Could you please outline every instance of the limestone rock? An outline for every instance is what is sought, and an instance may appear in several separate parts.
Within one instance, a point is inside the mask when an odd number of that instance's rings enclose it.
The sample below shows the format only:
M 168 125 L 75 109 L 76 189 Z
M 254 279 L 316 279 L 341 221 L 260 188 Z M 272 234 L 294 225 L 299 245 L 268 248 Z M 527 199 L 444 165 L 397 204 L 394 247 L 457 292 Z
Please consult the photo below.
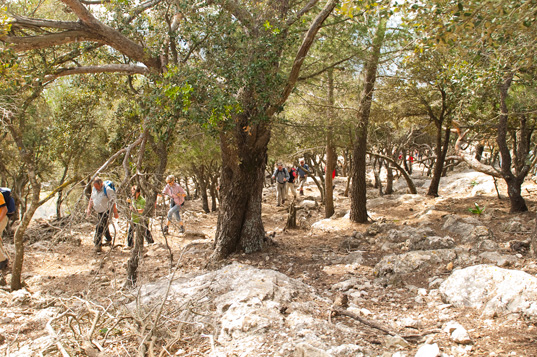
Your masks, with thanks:
M 472 343 L 472 341 L 468 333 L 464 327 L 458 323 L 454 321 L 451 321 L 446 324 L 444 330 L 450 337 L 450 339 L 457 343 L 462 344 L 468 344 Z
M 331 356 L 338 357 L 357 356 L 362 356 L 361 351 L 362 353 L 363 349 L 361 346 L 352 344 L 346 344 L 334 347 L 333 347 L 327 351 Z
M 300 205 L 301 207 L 314 208 L 318 206 L 317 202 L 316 201 L 308 200 L 303 200 Z
M 175 278 L 169 289 L 167 306 L 173 309 L 167 314 L 178 314 L 174 317 L 179 320 L 188 319 L 192 324 L 193 330 L 198 326 L 218 326 L 218 340 L 214 351 L 214 355 L 253 355 L 288 356 L 294 354 L 312 356 L 327 356 L 330 348 L 328 336 L 344 336 L 349 340 L 355 337 L 355 331 L 343 324 L 331 324 L 327 321 L 325 311 L 321 307 L 330 305 L 331 301 L 316 295 L 313 288 L 274 270 L 260 269 L 235 262 L 218 270 L 204 273 L 193 273 Z M 142 286 L 141 293 L 141 304 L 131 303 L 126 307 L 133 310 L 140 306 L 147 310 L 160 303 L 168 287 L 168 278 Z M 205 314 L 190 314 L 190 309 L 177 309 L 181 306 L 188 306 L 197 311 L 205 311 Z M 341 285 L 342 288 L 350 287 L 354 283 L 350 281 Z
M 469 235 L 462 236 L 462 242 L 465 243 L 469 243 L 475 246 L 477 244 L 482 241 L 487 240 L 494 240 L 494 236 L 492 232 L 489 228 L 485 226 L 479 225 L 480 226 L 475 226 L 471 231 Z
M 386 235 L 382 237 L 383 240 L 394 243 L 401 243 L 411 239 L 419 240 L 424 238 L 428 236 L 433 236 L 436 234 L 435 231 L 428 227 L 419 227 L 403 226 L 396 229 L 392 229 L 388 231 Z
M 514 265 L 517 261 L 517 258 L 509 255 L 503 255 L 497 252 L 490 251 L 488 252 L 484 252 L 478 255 L 487 263 L 492 263 L 498 266 L 502 267 L 506 267 Z
M 301 343 L 296 346 L 296 349 L 293 355 L 295 357 L 332 357 L 330 354 L 322 350 L 312 346 L 309 344 L 305 343 Z
M 22 305 L 26 305 L 30 303 L 31 299 L 31 294 L 24 288 L 15 291 L 11 293 L 11 306 Z
M 416 357 L 434 357 L 439 356 L 440 352 L 438 345 L 436 343 L 434 344 L 425 344 L 419 348 L 415 356 Z
M 410 346 L 410 345 L 405 339 L 398 335 L 394 336 L 393 336 L 388 335 L 384 337 L 384 341 L 386 348 L 400 347 L 405 348 Z
M 442 229 L 459 235 L 462 237 L 469 236 L 473 231 L 475 226 L 480 226 L 482 225 L 480 221 L 472 217 L 467 217 L 463 218 L 459 216 L 455 215 L 451 215 L 447 217 Z
M 519 233 L 524 232 L 528 230 L 520 221 L 517 217 L 504 224 L 502 228 L 504 232 L 513 233 Z
M 455 242 L 452 238 L 448 236 L 444 237 L 434 236 L 421 237 L 418 235 L 411 237 L 407 242 L 407 246 L 409 250 L 426 250 L 445 249 L 449 249 L 455 247 Z
M 490 317 L 501 314 L 510 313 L 518 313 L 533 317 L 537 316 L 537 278 L 522 271 L 504 269 L 489 265 L 478 265 L 454 271 L 452 275 L 440 286 L 439 291 L 444 302 L 452 304 L 457 307 L 471 307 L 482 311 L 483 315 Z
M 406 274 L 426 268 L 432 264 L 437 264 L 441 263 L 446 264 L 456 258 L 456 253 L 450 249 L 440 249 L 438 250 L 413 251 L 398 255 L 390 255 L 386 256 L 375 266 L 374 270 L 377 276 L 385 276 L 393 274 Z

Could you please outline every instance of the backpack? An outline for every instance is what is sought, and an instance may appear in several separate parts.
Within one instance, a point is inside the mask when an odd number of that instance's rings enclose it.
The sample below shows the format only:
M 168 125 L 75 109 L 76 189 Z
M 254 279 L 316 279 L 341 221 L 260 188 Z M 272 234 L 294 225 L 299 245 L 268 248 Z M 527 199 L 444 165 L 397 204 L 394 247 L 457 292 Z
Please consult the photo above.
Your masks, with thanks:
M 11 192 L 10 188 L 0 187 L 0 191 L 4 197 L 4 200 L 7 206 L 8 211 L 8 215 L 13 215 L 16 211 L 15 202 L 12 196 L 11 197 Z
M 114 192 L 116 191 L 115 184 L 112 182 L 114 181 L 106 180 L 104 181 L 103 182 L 103 188 L 105 196 L 108 197 L 107 192 L 107 188 L 109 188 L 113 190 Z

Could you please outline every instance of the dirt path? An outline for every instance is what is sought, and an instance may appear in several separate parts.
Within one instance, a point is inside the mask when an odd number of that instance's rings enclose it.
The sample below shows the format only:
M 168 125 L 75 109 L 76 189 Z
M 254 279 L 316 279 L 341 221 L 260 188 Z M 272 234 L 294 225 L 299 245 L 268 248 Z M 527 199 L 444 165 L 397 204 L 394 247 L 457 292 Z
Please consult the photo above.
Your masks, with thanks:
M 364 263 L 358 267 L 334 263 L 349 253 L 339 248 L 342 241 L 356 231 L 363 232 L 369 225 L 351 224 L 343 215 L 350 209 L 349 199 L 341 195 L 344 185 L 339 178 L 336 196 L 336 219 L 332 219 L 323 226 L 323 208 L 301 209 L 297 214 L 302 229 L 283 231 L 287 216 L 286 208 L 275 207 L 275 192 L 267 189 L 264 196 L 263 217 L 266 231 L 274 234 L 273 243 L 262 252 L 249 255 L 235 254 L 222 264 L 235 261 L 261 268 L 273 269 L 313 286 L 320 295 L 332 300 L 334 295 L 331 286 L 352 276 L 372 283 L 375 279 L 373 268 L 386 252 L 364 250 Z M 23 276 L 31 293 L 39 292 L 50 299 L 70 299 L 77 296 L 107 306 L 110 297 L 121 289 L 126 277 L 126 263 L 131 252 L 123 248 L 126 239 L 125 222 L 120 219 L 115 248 L 105 247 L 99 256 L 92 252 L 93 226 L 87 222 L 78 226 L 76 236 L 81 238 L 81 245 L 68 242 L 56 244 L 46 241 L 34 243 L 26 248 Z M 510 355 L 537 356 L 537 332 L 535 322 L 512 316 L 499 316 L 493 319 L 484 319 L 474 310 L 452 309 L 450 314 L 429 307 L 426 296 L 419 302 L 419 288 L 429 289 L 430 274 L 416 275 L 409 281 L 382 287 L 373 291 L 361 306 L 386 325 L 411 317 L 420 322 L 414 334 L 429 330 L 438 330 L 449 319 L 454 319 L 466 327 L 474 342 L 468 352 L 464 352 L 465 346 L 460 347 L 461 351 L 451 351 L 450 355 L 503 356 Z M 430 209 L 427 220 L 440 233 L 445 214 L 472 215 L 468 210 L 477 200 L 490 216 L 482 217 L 502 247 L 515 238 L 522 240 L 529 238 L 529 232 L 507 233 L 502 230 L 502 225 L 515 216 L 508 213 L 509 205 L 507 199 L 499 200 L 494 196 L 464 197 L 455 194 L 434 198 L 421 196 L 410 205 L 387 199 L 370 209 L 373 219 L 393 222 L 398 225 L 414 225 L 423 221 L 423 213 Z M 176 259 L 185 244 L 199 242 L 183 258 L 178 274 L 202 270 L 211 251 L 217 217 L 216 213 L 204 214 L 199 201 L 189 203 L 185 209 L 184 217 L 188 233 L 181 239 L 172 239 L 169 243 Z M 39 312 L 39 307 L 11 306 L 5 293 L 1 293 L 7 303 L 0 307 L 0 353 L 17 350 L 18 345 L 46 334 L 42 327 L 26 323 L 29 317 Z M 143 284 L 167 276 L 170 271 L 169 255 L 162 235 L 154 228 L 155 244 L 145 247 L 139 282 Z M 339 317 L 340 322 L 356 329 L 357 338 L 370 346 L 375 355 L 381 355 L 383 350 L 379 333 L 347 318 Z M 529 183 L 525 197 L 531 212 L 537 211 L 535 184 Z M 520 259 L 522 269 L 533 275 L 537 273 L 535 261 L 527 256 Z M 535 219 L 534 213 L 516 214 L 524 223 Z M 450 272 L 440 265 L 433 273 L 448 276 Z M 438 334 L 434 342 L 450 345 L 445 336 Z M 308 186 L 305 197 L 316 194 L 316 187 Z M 316 228 L 312 230 L 311 225 L 319 221 Z M 8 250 L 13 251 L 13 246 L 7 243 Z

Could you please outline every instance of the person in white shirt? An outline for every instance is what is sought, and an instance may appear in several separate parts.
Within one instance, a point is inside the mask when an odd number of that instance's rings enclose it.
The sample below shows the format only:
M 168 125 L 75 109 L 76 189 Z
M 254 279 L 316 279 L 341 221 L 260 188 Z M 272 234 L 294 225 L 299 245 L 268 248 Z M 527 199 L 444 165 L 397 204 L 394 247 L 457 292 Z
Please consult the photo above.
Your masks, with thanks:
M 112 239 L 109 228 L 110 211 L 113 211 L 115 219 L 119 217 L 116 202 L 116 192 L 111 188 L 106 188 L 102 178 L 96 177 L 93 182 L 93 187 L 86 213 L 89 218 L 92 206 L 98 214 L 98 221 L 96 228 L 94 239 L 94 246 L 95 252 L 100 252 L 101 249 L 103 232 L 106 240 L 105 245 L 109 245 L 111 243 Z

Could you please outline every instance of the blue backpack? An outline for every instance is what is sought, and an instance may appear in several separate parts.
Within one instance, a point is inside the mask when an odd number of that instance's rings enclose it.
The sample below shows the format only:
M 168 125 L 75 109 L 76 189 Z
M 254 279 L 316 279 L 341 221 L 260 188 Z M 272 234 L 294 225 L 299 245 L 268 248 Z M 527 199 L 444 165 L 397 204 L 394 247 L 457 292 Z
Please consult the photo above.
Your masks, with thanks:
M 11 196 L 11 192 L 10 188 L 0 187 L 0 191 L 4 197 L 4 200 L 7 206 L 8 212 L 9 216 L 10 215 L 14 214 L 16 210 L 14 198 Z
M 116 191 L 115 184 L 114 185 L 113 181 L 107 180 L 104 181 L 103 182 L 104 187 L 103 185 L 104 194 L 108 197 L 107 192 L 107 188 L 109 188 L 113 190 L 114 192 Z

